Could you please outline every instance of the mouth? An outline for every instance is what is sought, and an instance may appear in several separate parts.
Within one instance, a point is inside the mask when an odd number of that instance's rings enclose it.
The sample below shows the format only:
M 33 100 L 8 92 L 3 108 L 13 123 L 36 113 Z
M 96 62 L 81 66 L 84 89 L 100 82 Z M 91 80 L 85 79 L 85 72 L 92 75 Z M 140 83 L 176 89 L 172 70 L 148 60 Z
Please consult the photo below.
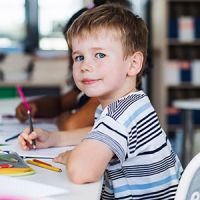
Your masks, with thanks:
M 97 79 L 88 79 L 86 78 L 82 80 L 82 83 L 86 85 L 90 85 L 95 83 L 99 80 Z

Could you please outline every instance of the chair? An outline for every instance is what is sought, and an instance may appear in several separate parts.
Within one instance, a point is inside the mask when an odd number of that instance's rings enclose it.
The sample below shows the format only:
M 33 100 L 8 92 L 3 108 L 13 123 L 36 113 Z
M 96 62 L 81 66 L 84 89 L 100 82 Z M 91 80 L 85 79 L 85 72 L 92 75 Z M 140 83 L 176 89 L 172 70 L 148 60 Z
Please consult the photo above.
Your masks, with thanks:
M 186 167 L 183 173 L 177 190 L 175 200 L 200 200 L 200 153 L 198 153 L 189 163 Z

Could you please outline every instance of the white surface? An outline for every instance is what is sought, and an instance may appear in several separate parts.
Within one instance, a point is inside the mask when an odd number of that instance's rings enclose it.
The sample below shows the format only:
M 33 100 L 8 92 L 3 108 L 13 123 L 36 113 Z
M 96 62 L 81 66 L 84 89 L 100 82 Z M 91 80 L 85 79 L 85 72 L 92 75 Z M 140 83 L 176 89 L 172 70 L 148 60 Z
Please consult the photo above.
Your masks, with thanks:
M 69 179 L 64 165 L 57 163 L 55 163 L 48 159 L 46 159 L 42 161 L 44 161 L 49 163 L 56 167 L 61 168 L 63 172 L 56 172 L 52 171 L 39 167 L 31 165 L 31 166 L 36 172 L 36 174 L 28 176 L 18 177 L 21 179 L 25 180 L 29 180 L 49 185 L 55 186 L 61 188 L 66 189 L 70 192 L 68 194 L 58 195 L 52 199 L 57 200 L 99 200 L 100 195 L 101 191 L 102 180 L 99 181 L 95 183 L 78 185 L 77 184 L 73 184 Z
M 4 132 L 6 137 L 7 138 L 11 137 L 17 134 L 22 132 L 25 128 L 29 127 L 29 124 L 27 123 L 16 123 L 12 124 L 7 122 L 8 123 L 4 124 L 3 123 L 1 120 L 0 127 L 0 132 Z M 58 130 L 55 124 L 51 123 L 52 124 L 48 123 L 34 123 L 33 121 L 33 127 L 36 128 L 40 128 L 51 131 L 56 131 Z
M 186 99 L 184 100 L 175 100 L 173 103 L 174 106 L 181 109 L 195 110 L 199 110 L 200 108 L 200 99 Z
M 11 98 L 13 99 L 7 98 L 9 99 L 0 99 L 0 115 L 5 114 L 13 114 L 14 116 L 15 112 L 15 109 L 17 106 L 21 101 L 19 98 Z
M 80 185 L 74 184 L 68 179 L 67 172 L 64 165 L 59 164 L 57 163 L 53 163 L 54 166 L 62 169 L 62 172 L 60 173 L 48 170 L 40 167 L 34 166 L 31 167 L 36 171 L 36 174 L 27 176 L 15 177 L 13 178 L 32 181 L 39 183 L 50 185 L 65 189 L 68 191 L 69 189 L 69 194 L 58 195 L 53 197 L 54 200 L 99 200 L 101 192 L 102 182 L 102 180 L 97 181 L 99 182 L 88 184 L 84 184 Z M 5 100 L 0 100 L 0 114 L 14 114 L 15 107 L 17 106 L 20 101 L 19 99 L 3 99 Z M 0 135 L 0 144 L 2 140 L 2 137 L 6 137 L 1 132 Z M 44 161 L 51 163 L 51 159 L 45 159 Z M 1 186 L 1 181 L 0 184 Z
M 5 176 L 0 176 L 0 188 L 1 188 L 0 192 L 0 196 L 4 196 L 10 194 L 11 194 L 14 196 L 21 196 L 33 198 L 47 197 L 69 193 L 70 192 L 66 189 L 61 188 L 40 183 L 37 182 L 20 179 L 17 179 L 13 177 Z
M 186 200 L 187 195 L 189 187 L 191 182 L 194 177 L 195 173 L 196 173 L 200 166 L 200 153 L 199 153 L 192 159 L 185 169 L 183 173 L 177 190 L 175 200 Z M 196 199 L 198 200 L 198 198 Z

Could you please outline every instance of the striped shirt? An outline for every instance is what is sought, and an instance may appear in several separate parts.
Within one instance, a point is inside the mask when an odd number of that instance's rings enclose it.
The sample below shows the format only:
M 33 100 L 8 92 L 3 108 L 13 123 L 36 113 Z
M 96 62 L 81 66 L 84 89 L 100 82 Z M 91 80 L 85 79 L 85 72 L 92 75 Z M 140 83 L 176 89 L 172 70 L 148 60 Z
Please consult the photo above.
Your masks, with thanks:
M 129 94 L 114 102 L 108 105 L 103 111 L 100 106 L 96 109 L 95 118 L 95 123 L 91 132 L 87 135 L 86 139 L 94 139 L 104 143 L 115 153 L 112 159 L 109 163 L 105 171 L 101 199 L 106 200 L 116 199 L 133 200 L 165 200 L 174 199 L 176 191 L 182 172 L 182 167 L 178 158 L 174 151 L 173 151 L 165 133 L 160 126 L 157 115 L 146 94 L 142 91 L 138 91 Z

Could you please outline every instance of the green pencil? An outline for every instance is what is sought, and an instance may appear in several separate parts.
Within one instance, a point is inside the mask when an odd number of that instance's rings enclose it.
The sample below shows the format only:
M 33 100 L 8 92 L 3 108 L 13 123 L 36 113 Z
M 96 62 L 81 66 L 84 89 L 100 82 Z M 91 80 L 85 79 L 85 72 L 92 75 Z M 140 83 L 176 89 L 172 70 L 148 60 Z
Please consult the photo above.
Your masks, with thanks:
M 10 144 L 8 144 L 0 144 L 0 146 L 6 146 Z
M 0 160 L 3 161 L 13 162 L 17 162 L 17 160 L 13 158 L 8 155 L 0 155 Z

